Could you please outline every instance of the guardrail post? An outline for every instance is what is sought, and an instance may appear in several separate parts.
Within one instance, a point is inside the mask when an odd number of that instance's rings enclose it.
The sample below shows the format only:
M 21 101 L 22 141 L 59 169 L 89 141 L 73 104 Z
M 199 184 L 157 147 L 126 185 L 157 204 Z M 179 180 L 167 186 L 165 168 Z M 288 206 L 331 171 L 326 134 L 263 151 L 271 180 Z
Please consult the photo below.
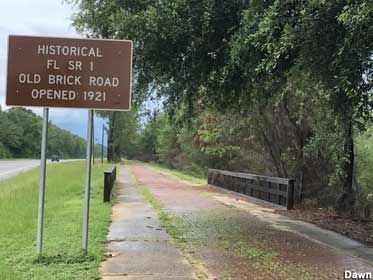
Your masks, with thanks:
M 207 178 L 208 184 L 212 184 L 212 179 L 211 181 L 212 173 L 210 169 L 208 169 L 208 170 Z
M 112 191 L 116 180 L 117 175 L 117 171 L 116 166 L 112 167 L 112 168 L 105 171 L 104 172 L 104 186 L 103 201 L 106 202 L 110 202 L 111 198 Z
M 291 210 L 294 209 L 294 180 L 292 179 L 290 179 L 287 188 L 287 200 L 286 204 L 287 210 Z
M 110 173 L 106 171 L 104 173 L 104 202 L 109 202 L 110 200 Z

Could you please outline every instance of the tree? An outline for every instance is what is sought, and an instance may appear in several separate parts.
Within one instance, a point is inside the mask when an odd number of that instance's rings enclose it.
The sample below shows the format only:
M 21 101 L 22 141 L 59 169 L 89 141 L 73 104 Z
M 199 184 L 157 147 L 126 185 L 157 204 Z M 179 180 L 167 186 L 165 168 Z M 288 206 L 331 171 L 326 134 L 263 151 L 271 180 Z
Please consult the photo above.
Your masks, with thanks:
M 0 135 L 1 151 L 2 151 L 0 156 L 1 158 L 8 157 L 12 154 L 11 153 L 21 148 L 21 140 L 23 132 L 23 129 L 15 124 L 12 120 L 9 119 L 7 113 L 5 112 L 0 111 Z
M 328 102 L 324 110 L 334 110 L 337 120 L 343 132 L 343 158 L 340 163 L 343 193 L 337 207 L 342 211 L 350 210 L 353 204 L 353 187 L 354 148 L 353 139 L 354 128 L 358 124 L 364 128 L 364 120 L 370 117 L 372 92 L 371 78 L 373 41 L 372 22 L 373 5 L 371 1 L 270 1 L 269 6 L 257 12 L 250 9 L 246 9 L 241 30 L 236 35 L 232 44 L 232 51 L 233 63 L 231 67 L 232 72 L 238 71 L 252 83 L 251 87 L 262 96 L 269 96 L 281 93 L 285 87 L 289 85 L 292 69 L 309 75 L 314 84 L 319 85 Z M 254 59 L 242 59 L 242 57 L 254 57 Z
M 19 139 L 19 146 L 12 151 L 13 154 L 24 157 L 37 157 L 40 153 L 41 126 L 41 118 L 36 116 L 32 111 L 24 108 L 18 107 L 20 108 L 11 108 L 7 113 L 8 118 L 12 121 L 17 128 L 22 129 L 22 133 Z
M 98 111 L 97 114 L 108 121 L 108 128 L 107 155 L 108 161 L 113 162 L 120 161 L 123 156 L 128 157 L 132 157 L 136 149 L 137 133 L 138 128 L 137 113 L 137 107 L 128 112 Z
M 243 0 L 225 1 L 205 0 L 145 1 L 141 0 L 133 1 L 99 1 L 83 0 L 78 2 L 80 11 L 75 18 L 75 25 L 80 32 L 85 32 L 94 37 L 123 39 L 128 38 L 134 40 L 134 46 L 135 100 L 141 100 L 141 96 L 151 88 L 156 88 L 158 92 L 169 98 L 167 104 L 177 104 L 181 101 L 191 104 L 196 96 L 206 88 L 206 82 L 211 86 L 218 87 L 217 82 L 229 58 L 229 42 L 231 37 L 239 27 L 243 5 Z
M 0 158 L 9 157 L 39 158 L 40 154 L 40 147 L 41 135 L 42 119 L 31 111 L 23 108 L 13 108 L 6 111 L 0 111 Z M 85 141 L 79 137 L 50 123 L 49 124 L 48 148 L 47 151 L 49 155 L 58 154 L 64 158 L 80 157 L 84 154 L 85 146 Z
M 158 161 L 166 165 L 174 168 L 176 167 L 174 163 L 175 159 L 180 152 L 180 149 L 177 137 L 177 132 L 174 126 L 170 122 L 170 117 L 163 113 L 158 115 L 157 119 L 158 127 L 156 132 L 155 143 L 155 154 Z
M 261 1 L 257 0 L 245 1 L 197 0 L 149 1 L 144 0 L 126 1 L 107 0 L 103 1 L 81 0 L 75 23 L 79 30 L 95 37 L 114 38 L 128 38 L 134 40 L 136 96 L 140 100 L 146 90 L 155 89 L 158 94 L 166 97 L 166 107 L 171 113 L 184 106 L 184 113 L 193 116 L 193 110 L 201 104 L 206 108 L 210 107 L 222 112 L 233 110 L 244 118 L 253 118 L 264 146 L 271 157 L 279 175 L 288 176 L 305 168 L 304 149 L 314 139 L 322 138 L 315 134 L 320 132 L 314 121 L 327 114 L 331 123 L 322 127 L 334 127 L 337 131 L 332 135 L 342 137 L 342 149 L 336 148 L 340 160 L 334 165 L 334 173 L 339 173 L 343 192 L 337 207 L 342 211 L 348 211 L 353 205 L 354 130 L 363 129 L 371 114 L 372 98 L 373 2 L 366 0 L 318 1 Z M 293 153 L 296 162 L 300 162 L 298 167 L 284 166 Z M 321 106 L 317 110 L 304 111 L 302 104 Z M 286 129 L 286 133 L 282 134 L 276 130 L 276 120 L 281 120 L 280 125 Z M 282 142 L 277 140 L 289 135 L 294 136 L 296 141 Z

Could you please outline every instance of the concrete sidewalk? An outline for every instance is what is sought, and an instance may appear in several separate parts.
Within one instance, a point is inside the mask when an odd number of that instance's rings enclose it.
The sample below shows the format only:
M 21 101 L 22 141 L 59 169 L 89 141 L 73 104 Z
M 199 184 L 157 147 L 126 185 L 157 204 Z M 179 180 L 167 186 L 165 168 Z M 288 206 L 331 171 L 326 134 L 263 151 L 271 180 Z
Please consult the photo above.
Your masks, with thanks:
M 117 201 L 113 208 L 112 217 L 112 223 L 109 230 L 107 247 L 109 252 L 110 257 L 101 265 L 101 274 L 104 280 L 126 280 L 143 279 L 147 280 L 180 279 L 193 279 L 193 268 L 174 245 L 171 240 L 171 238 L 161 227 L 155 211 L 140 192 L 130 171 L 125 167 L 121 167 L 118 178 Z

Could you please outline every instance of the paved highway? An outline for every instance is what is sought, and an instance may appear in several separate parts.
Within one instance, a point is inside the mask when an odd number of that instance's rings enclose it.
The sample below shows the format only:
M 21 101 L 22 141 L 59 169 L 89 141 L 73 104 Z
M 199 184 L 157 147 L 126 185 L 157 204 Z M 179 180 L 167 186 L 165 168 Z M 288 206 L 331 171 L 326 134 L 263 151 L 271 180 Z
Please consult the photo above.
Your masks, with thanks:
M 38 166 L 40 165 L 40 160 L 28 159 L 24 159 L 26 160 L 0 160 L 0 180 L 2 180 L 16 175 L 20 173 L 28 170 Z M 72 161 L 70 160 L 61 160 L 60 162 L 68 161 Z M 47 163 L 50 163 L 50 160 L 48 160 Z

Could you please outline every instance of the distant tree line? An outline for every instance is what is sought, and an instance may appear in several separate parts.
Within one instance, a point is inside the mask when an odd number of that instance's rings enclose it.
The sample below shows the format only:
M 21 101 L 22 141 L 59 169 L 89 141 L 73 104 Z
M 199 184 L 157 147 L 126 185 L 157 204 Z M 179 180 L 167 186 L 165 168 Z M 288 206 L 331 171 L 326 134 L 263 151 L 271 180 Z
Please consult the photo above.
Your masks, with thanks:
M 204 171 L 208 167 L 255 172 L 296 179 L 299 199 L 306 198 L 320 205 L 334 206 L 341 212 L 353 212 L 357 205 L 372 202 L 372 184 L 361 183 L 363 155 L 359 153 L 360 138 L 371 125 L 373 98 L 373 2 L 368 0 L 315 1 L 241 0 L 224 1 L 208 0 L 185 0 L 155 1 L 144 0 L 124 1 L 109 0 L 105 1 L 80 0 L 78 13 L 75 18 L 75 27 L 92 37 L 134 40 L 134 97 L 139 113 L 148 96 L 156 94 L 164 100 L 165 112 L 151 114 L 145 127 L 138 121 L 124 134 L 112 129 L 111 143 L 113 153 L 119 159 L 121 154 L 156 160 L 178 168 Z M 137 119 L 129 113 L 108 114 L 110 126 L 121 125 L 120 119 Z
M 22 108 L 13 108 L 3 112 L 0 107 L 0 158 L 40 158 L 40 148 L 42 121 L 42 118 L 38 116 L 30 110 Z M 56 126 L 49 122 L 48 133 L 48 140 L 47 153 L 49 157 L 54 154 L 58 155 L 62 158 L 83 158 L 85 155 L 86 143 L 84 139 Z

